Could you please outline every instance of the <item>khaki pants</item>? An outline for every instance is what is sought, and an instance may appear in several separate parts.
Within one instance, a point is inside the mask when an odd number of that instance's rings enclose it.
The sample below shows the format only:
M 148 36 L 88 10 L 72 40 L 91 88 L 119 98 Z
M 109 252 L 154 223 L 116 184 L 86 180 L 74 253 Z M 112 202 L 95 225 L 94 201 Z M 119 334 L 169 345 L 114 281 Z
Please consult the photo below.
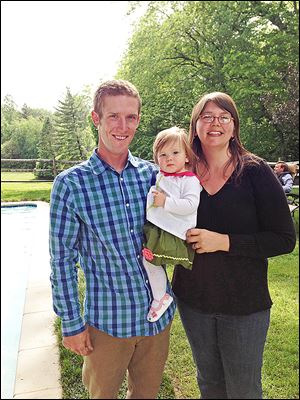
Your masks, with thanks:
M 89 326 L 89 330 L 94 350 L 89 356 L 84 357 L 84 361 L 82 374 L 83 378 L 83 382 L 89 392 L 91 399 L 115 399 L 117 396 L 127 370 L 128 370 L 128 384 L 127 399 L 155 399 L 158 393 L 166 360 L 167 360 L 169 345 L 170 323 L 162 332 L 154 336 L 140 336 L 128 338 L 116 338 L 94 328 Z

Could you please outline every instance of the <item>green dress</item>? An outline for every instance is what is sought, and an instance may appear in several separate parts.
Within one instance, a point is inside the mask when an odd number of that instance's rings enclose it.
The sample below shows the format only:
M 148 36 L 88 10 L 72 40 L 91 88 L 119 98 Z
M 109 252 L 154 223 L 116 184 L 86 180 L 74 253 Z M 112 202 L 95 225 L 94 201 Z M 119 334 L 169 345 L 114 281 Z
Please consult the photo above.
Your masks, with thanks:
M 147 261 L 154 265 L 159 266 L 166 264 L 175 266 L 176 265 L 181 265 L 188 269 L 192 269 L 192 265 L 194 257 L 194 251 L 191 246 L 184 240 L 164 230 L 149 222 L 144 225 L 144 234 L 145 238 L 143 254 Z

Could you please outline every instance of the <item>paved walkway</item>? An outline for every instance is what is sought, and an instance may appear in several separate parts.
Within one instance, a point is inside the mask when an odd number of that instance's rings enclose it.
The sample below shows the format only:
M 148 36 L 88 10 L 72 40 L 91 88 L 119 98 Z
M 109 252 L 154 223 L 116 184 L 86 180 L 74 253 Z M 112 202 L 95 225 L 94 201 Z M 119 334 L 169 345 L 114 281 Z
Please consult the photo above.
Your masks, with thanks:
M 42 202 L 34 202 L 37 203 L 36 233 L 31 265 L 29 271 L 21 334 L 18 357 L 15 386 L 14 391 L 14 399 L 62 399 L 62 392 L 60 382 L 59 354 L 53 324 L 55 317 L 52 307 L 51 291 L 49 278 L 50 272 L 48 244 L 49 214 L 49 204 Z

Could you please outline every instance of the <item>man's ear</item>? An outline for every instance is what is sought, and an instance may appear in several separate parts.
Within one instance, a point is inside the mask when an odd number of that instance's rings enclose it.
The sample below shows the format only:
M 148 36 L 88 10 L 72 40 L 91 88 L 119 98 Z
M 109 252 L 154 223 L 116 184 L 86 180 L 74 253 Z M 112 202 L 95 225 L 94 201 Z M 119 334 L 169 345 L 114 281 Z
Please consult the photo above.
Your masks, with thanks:
M 141 118 L 141 114 L 138 115 L 138 119 L 137 128 L 139 126 Z
M 100 119 L 98 114 L 93 110 L 91 113 L 92 120 L 95 126 L 98 128 L 98 127 L 100 123 Z

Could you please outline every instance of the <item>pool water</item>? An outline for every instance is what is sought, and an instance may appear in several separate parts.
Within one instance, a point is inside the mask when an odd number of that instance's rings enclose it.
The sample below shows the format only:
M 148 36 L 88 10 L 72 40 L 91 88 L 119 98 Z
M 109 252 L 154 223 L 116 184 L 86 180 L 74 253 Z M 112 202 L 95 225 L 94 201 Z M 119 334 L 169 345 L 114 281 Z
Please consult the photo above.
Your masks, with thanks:
M 25 206 L 1 206 L 1 328 L 1 398 L 13 398 L 13 393 L 21 329 L 26 290 L 29 266 L 31 261 L 34 238 L 34 233 L 37 221 L 37 205 L 27 205 Z

